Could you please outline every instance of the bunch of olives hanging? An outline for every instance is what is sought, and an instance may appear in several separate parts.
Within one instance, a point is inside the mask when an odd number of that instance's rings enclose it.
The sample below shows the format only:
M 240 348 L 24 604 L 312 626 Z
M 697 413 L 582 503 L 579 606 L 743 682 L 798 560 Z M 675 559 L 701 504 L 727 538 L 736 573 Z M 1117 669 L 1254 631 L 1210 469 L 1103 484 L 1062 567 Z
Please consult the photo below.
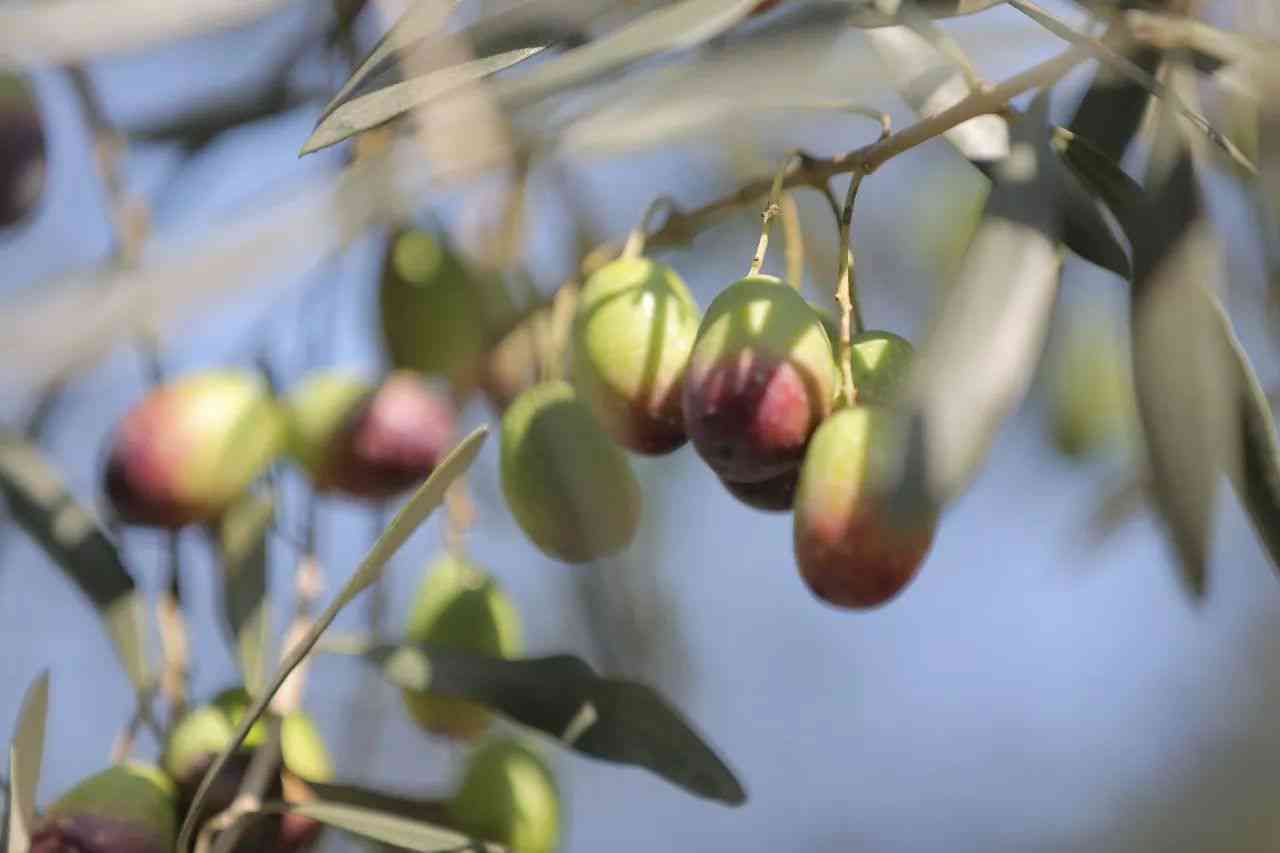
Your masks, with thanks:
M 856 396 L 842 394 L 841 369 L 822 314 L 795 288 L 775 277 L 755 273 L 732 283 L 716 297 L 703 315 L 677 271 L 645 256 L 630 243 L 623 256 L 594 271 L 578 294 L 565 350 L 570 376 L 537 379 L 531 360 L 505 353 L 506 378 L 520 376 L 519 392 L 507 381 L 501 436 L 501 482 L 512 514 L 527 537 L 548 556 L 578 564 L 618 553 L 635 538 L 642 498 L 624 451 L 648 455 L 668 454 L 689 441 L 732 496 L 755 509 L 778 512 L 794 510 L 794 549 L 801 576 L 815 595 L 837 606 L 863 608 L 885 603 L 907 585 L 930 550 L 936 525 L 934 516 L 905 524 L 892 515 L 871 487 L 872 476 L 894 441 L 892 407 L 912 359 L 911 344 L 887 331 L 862 332 L 850 341 L 850 372 Z

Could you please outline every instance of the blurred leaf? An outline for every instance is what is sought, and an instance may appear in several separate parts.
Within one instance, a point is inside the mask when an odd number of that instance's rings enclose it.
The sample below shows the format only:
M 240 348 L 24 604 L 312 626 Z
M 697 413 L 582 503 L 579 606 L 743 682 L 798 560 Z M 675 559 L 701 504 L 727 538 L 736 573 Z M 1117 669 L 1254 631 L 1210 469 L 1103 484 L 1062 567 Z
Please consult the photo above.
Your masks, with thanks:
M 845 27 L 846 10 L 834 5 L 801 6 L 763 30 L 725 35 L 725 41 L 709 44 L 678 62 L 593 84 L 576 97 L 580 112 L 558 135 L 562 154 L 578 158 L 599 155 L 616 156 L 653 146 L 678 144 L 699 133 L 716 142 L 731 132 L 736 143 L 749 146 L 778 126 L 785 113 L 821 111 L 836 114 L 848 111 L 851 102 L 876 97 L 885 89 L 872 58 L 863 51 L 838 50 L 841 39 L 849 37 Z M 839 59 L 838 73 L 831 73 L 833 59 Z
M 887 3 L 882 0 L 847 0 L 853 10 L 850 14 L 850 23 L 854 26 L 868 28 L 885 27 L 904 23 L 910 13 L 903 8 L 913 0 L 897 0 Z M 916 9 L 931 18 L 942 18 L 973 14 L 1006 2 L 1006 0 L 914 0 Z
M 1144 477 L 1132 476 L 1108 488 L 1099 500 L 1090 515 L 1088 526 L 1089 540 L 1094 544 L 1100 543 L 1115 532 L 1136 515 L 1148 501 L 1150 487 Z
M 27 298 L 9 300 L 0 311 L 0 339 L 12 357 L 0 362 L 0 377 L 31 388 L 87 370 L 116 343 L 135 338 L 138 327 L 164 328 L 183 312 L 255 287 L 259 296 L 280 289 L 314 265 L 318 265 L 375 225 L 401 220 L 406 212 L 406 198 L 417 198 L 440 178 L 438 171 L 429 176 L 417 145 L 405 145 L 400 151 L 366 157 L 346 168 L 337 178 L 327 170 L 282 194 L 276 184 L 231 216 L 196 230 L 187 240 L 161 240 L 149 246 L 143 263 L 135 268 L 111 262 L 42 282 Z M 404 194 L 382 191 L 392 174 Z M 184 282 L 181 288 L 171 286 L 176 276 Z
M 1133 229 L 1141 208 L 1144 192 L 1141 185 L 1120 168 L 1113 158 L 1081 136 L 1063 128 L 1055 128 L 1053 136 L 1053 147 L 1065 163 L 1082 182 L 1110 208 L 1127 234 Z
M 415 76 L 444 70 L 442 46 L 452 38 L 469 48 L 472 58 L 479 59 L 534 46 L 580 40 L 587 26 L 618 4 L 601 0 L 524 0 L 493 14 L 485 15 L 456 33 L 443 33 L 439 7 L 416 1 L 393 26 L 324 109 L 320 117 L 321 122 L 343 104 L 362 92 L 367 93 L 392 84 L 400 78 L 399 68 L 408 68 Z
M 179 851 L 189 850 L 194 830 L 194 822 L 213 782 L 294 669 L 303 661 L 342 609 L 379 578 L 388 561 L 431 513 L 441 505 L 448 487 L 471 466 L 487 436 L 489 427 L 482 425 L 465 437 L 442 462 L 395 516 L 335 598 L 317 618 L 307 633 L 291 648 L 267 687 L 244 715 L 235 736 L 208 769 L 197 790 L 183 822 L 177 847 Z
M 1212 288 L 1222 277 L 1219 248 L 1207 222 L 1188 150 L 1181 148 L 1167 174 L 1154 173 L 1159 185 L 1146 192 L 1103 152 L 1067 132 L 1058 131 L 1058 146 L 1067 162 L 1108 204 L 1133 243 L 1135 272 L 1131 298 L 1131 327 L 1135 385 L 1151 469 L 1151 495 L 1167 526 L 1178 555 L 1186 589 L 1197 599 L 1204 595 L 1218 472 L 1224 467 L 1232 477 L 1246 476 L 1235 463 L 1238 439 L 1249 441 L 1250 424 L 1245 423 L 1242 436 L 1238 424 L 1249 418 L 1248 381 L 1241 382 L 1240 351 L 1234 352 L 1234 335 L 1223 335 L 1223 315 Z M 1165 134 L 1178 132 L 1171 124 Z
M 1280 63 L 1272 65 L 1260 85 L 1262 95 L 1259 102 L 1257 137 L 1257 146 L 1260 157 L 1260 179 L 1254 189 L 1266 255 L 1269 264 L 1272 290 L 1280 290 Z
M 179 39 L 242 25 L 261 18 L 287 5 L 287 0 L 182 0 L 32 0 L 11 0 L 0 4 L 0 67 L 26 67 L 54 64 L 68 64 L 113 54 L 133 52 Z
M 359 807 L 406 818 L 437 823 L 447 823 L 447 800 L 409 798 L 357 785 L 345 783 L 324 783 L 308 781 L 307 784 L 318 800 L 336 804 Z
M 1151 94 L 1159 97 L 1164 105 L 1173 109 L 1206 137 L 1215 146 L 1228 156 L 1237 167 L 1251 174 L 1256 174 L 1257 168 L 1232 141 L 1216 129 L 1205 116 L 1192 107 L 1174 90 L 1105 40 L 1097 39 L 1087 34 L 1077 32 L 1068 24 L 1029 0 L 1008 0 L 1009 4 L 1044 26 L 1049 31 L 1070 43 L 1087 47 L 1095 58 L 1124 78 L 1134 83 Z
M 1152 193 L 1152 206 L 1147 209 L 1149 226 L 1135 238 L 1135 278 L 1131 306 L 1135 386 L 1152 472 L 1153 494 L 1177 549 L 1188 590 L 1197 597 L 1204 595 L 1216 484 L 1225 449 L 1225 421 L 1236 419 L 1229 403 L 1235 395 L 1227 389 L 1225 365 L 1212 354 L 1213 318 L 1201 288 L 1215 279 L 1216 244 L 1195 202 L 1190 159 L 1185 159 L 1166 185 Z
M 971 90 L 964 76 L 955 64 L 922 35 L 905 26 L 894 26 L 870 31 L 865 36 L 885 65 L 893 85 L 907 104 L 922 118 L 932 117 L 955 105 L 970 94 Z M 990 114 L 968 120 L 947 131 L 944 136 L 965 158 L 976 164 L 990 164 L 1007 156 L 1009 149 L 1009 127 L 1007 121 L 999 115 Z
M 271 810 L 305 816 L 355 835 L 421 853 L 445 853 L 449 851 L 476 851 L 480 853 L 499 853 L 506 849 L 496 844 L 474 840 L 466 836 L 423 821 L 352 805 L 317 800 L 303 803 L 284 804 Z
M 961 71 L 923 36 L 904 26 L 868 31 L 867 36 L 887 67 L 895 87 L 907 103 L 922 117 L 930 117 L 946 110 L 970 94 L 970 87 Z M 1124 278 L 1129 278 L 1130 267 L 1127 255 L 1104 218 L 1097 203 L 1077 181 L 1065 180 L 1059 186 L 1064 220 L 1062 238 L 1067 247 L 1081 257 Z M 994 114 L 973 118 L 943 135 L 960 153 L 987 176 L 992 177 L 994 165 L 1009 154 L 1009 126 L 1005 118 Z
M 48 705 L 49 672 L 45 670 L 28 687 L 23 700 L 13 739 L 9 749 L 8 772 L 8 798 L 7 853 L 27 853 L 36 818 L 36 796 L 43 760 L 45 733 Z
M 268 587 L 268 538 L 274 519 L 274 501 L 259 495 L 248 495 L 227 511 L 219 521 L 215 532 L 223 577 L 223 610 L 232 638 L 239 666 L 246 688 L 251 695 L 258 695 L 264 686 L 267 651 L 270 634 Z
M 1234 385 L 1240 389 L 1240 438 L 1242 457 L 1239 464 L 1231 468 L 1233 485 L 1275 567 L 1280 571 L 1280 444 L 1269 401 L 1221 303 L 1211 298 L 1223 337 L 1233 357 L 1232 362 L 1238 373 Z
M 1059 283 L 1061 262 L 1057 248 L 1062 216 L 1057 202 L 1067 175 L 1048 148 L 1046 128 L 1047 97 L 1042 95 L 1014 125 L 1010 156 L 995 167 L 995 179 L 983 220 L 937 315 L 939 319 L 916 359 L 905 397 L 905 445 L 899 467 L 880 472 L 877 487 L 888 492 L 896 512 L 906 515 L 934 511 L 960 494 L 979 469 L 1002 422 L 1021 403 L 1040 359 Z
M 1151 97 L 1147 89 L 1104 64 L 1094 70 L 1092 83 L 1077 107 L 1068 129 L 1078 136 L 1082 136 L 1105 156 L 1118 163 L 1122 161 L 1145 116 Z M 1102 39 L 1125 54 L 1144 72 L 1153 75 L 1157 73 L 1162 59 L 1161 51 L 1133 45 L 1126 35 L 1126 27 L 1118 22 L 1112 25 Z
M 497 658 L 431 645 L 377 646 L 363 651 L 362 656 L 379 667 L 386 678 L 398 687 L 479 702 L 522 724 L 551 735 L 570 748 L 604 760 L 643 767 L 694 794 L 732 805 L 744 804 L 747 795 L 733 773 L 691 727 L 654 689 L 638 683 L 599 677 L 584 661 L 570 655 L 514 660 Z
M 386 64 L 407 47 L 439 33 L 444 22 L 445 12 L 456 6 L 456 2 L 448 3 L 425 2 L 414 0 L 395 23 L 388 29 L 369 54 L 358 65 L 352 75 L 325 106 L 321 112 L 317 125 L 321 125 L 328 116 L 349 99 L 362 83 L 374 72 L 386 68 Z
M 436 71 L 394 84 L 341 104 L 323 119 L 301 150 L 304 155 L 340 142 L 358 133 L 380 125 L 422 104 L 455 91 L 461 87 L 516 64 L 544 50 L 545 45 L 509 51 Z
M 38 448 L 17 435 L 0 433 L 0 493 L 6 498 L 13 517 L 88 598 L 98 612 L 127 675 L 136 690 L 143 691 L 151 681 L 146 653 L 144 603 L 116 548 L 94 517 L 68 492 L 58 472 L 44 458 Z
M 528 74 L 500 82 L 495 87 L 497 98 L 508 106 L 521 106 L 617 70 L 633 62 L 665 52 L 692 48 L 720 34 L 747 16 L 760 0 L 679 0 L 652 11 L 593 41 L 541 64 Z

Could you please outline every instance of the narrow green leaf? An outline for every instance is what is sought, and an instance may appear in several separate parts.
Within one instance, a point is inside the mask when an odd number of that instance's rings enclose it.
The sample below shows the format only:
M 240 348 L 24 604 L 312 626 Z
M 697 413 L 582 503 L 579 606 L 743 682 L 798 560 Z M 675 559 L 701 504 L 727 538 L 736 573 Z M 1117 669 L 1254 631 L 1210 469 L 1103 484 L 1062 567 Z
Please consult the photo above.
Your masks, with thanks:
M 1110 208 L 1126 233 L 1130 232 L 1140 213 L 1144 192 L 1140 184 L 1120 168 L 1113 158 L 1104 151 L 1073 131 L 1055 127 L 1052 140 L 1054 149 L 1069 168 L 1090 190 Z
M 439 4 L 414 0 L 401 16 L 381 38 L 367 57 L 361 61 L 351 76 L 321 111 L 319 124 L 350 98 L 352 94 L 375 70 L 385 67 L 386 62 L 408 46 L 440 32 L 445 16 L 444 11 Z M 456 0 L 448 8 L 456 8 Z
M 1229 469 L 1234 487 L 1275 567 L 1280 571 L 1280 444 L 1269 401 L 1242 345 L 1235 333 L 1229 316 L 1219 301 L 1206 292 L 1211 301 L 1225 343 L 1232 355 L 1232 363 L 1237 371 L 1236 387 L 1240 389 L 1240 437 L 1242 456 L 1240 462 Z
M 643 15 L 608 34 L 542 64 L 526 75 L 501 82 L 495 88 L 498 98 L 509 106 L 521 106 L 555 93 L 590 81 L 639 60 L 666 52 L 692 48 L 722 33 L 747 16 L 760 0 L 678 0 Z
M 261 692 L 266 675 L 265 664 L 270 631 L 268 588 L 268 537 L 274 518 L 274 503 L 270 498 L 251 494 L 238 502 L 219 520 L 215 533 L 223 575 L 223 610 L 245 686 L 252 696 Z
M 1228 423 L 1236 420 L 1230 406 L 1235 394 L 1226 384 L 1226 367 L 1213 351 L 1213 318 L 1203 292 L 1203 281 L 1213 280 L 1216 245 L 1203 222 L 1198 221 L 1182 235 L 1170 234 L 1165 250 L 1157 255 L 1147 243 L 1148 258 L 1158 258 L 1158 263 L 1139 262 L 1131 304 L 1135 390 L 1152 473 L 1153 495 L 1178 553 L 1185 585 L 1195 599 L 1204 596 L 1217 482 L 1227 448 Z
M 1089 87 L 1077 107 L 1068 127 L 1072 133 L 1086 140 L 1105 156 L 1118 163 L 1123 159 L 1144 119 L 1152 96 L 1146 88 L 1103 64 L 1095 70 Z M 1154 75 L 1158 72 L 1163 54 L 1157 50 L 1132 46 L 1124 23 L 1115 22 L 1102 38 L 1105 42 L 1116 45 L 1145 74 Z
M 1012 155 L 997 165 L 985 215 L 937 314 L 945 321 L 937 323 L 915 360 L 905 395 L 902 456 L 876 474 L 876 488 L 885 494 L 898 514 L 906 518 L 935 512 L 966 489 L 984 462 L 999 428 L 1024 398 L 1042 353 L 1060 279 L 1061 257 L 1058 249 L 1063 217 L 1058 201 L 1067 174 L 1047 145 L 1047 97 L 1042 95 L 1013 126 Z
M 1217 477 L 1224 467 L 1236 482 L 1249 475 L 1239 470 L 1237 451 L 1265 453 L 1266 428 L 1251 420 L 1247 363 L 1232 334 L 1223 335 L 1224 316 L 1213 292 L 1214 282 L 1221 280 L 1220 250 L 1210 231 L 1196 184 L 1190 155 L 1184 148 L 1167 174 L 1157 174 L 1157 186 L 1145 192 L 1107 153 L 1068 131 L 1056 131 L 1055 145 L 1068 165 L 1109 205 L 1134 248 L 1135 270 L 1131 295 L 1131 319 L 1135 385 L 1151 469 L 1150 496 L 1164 520 L 1178 556 L 1184 587 L 1195 600 L 1204 597 Z M 1256 438 L 1249 435 L 1253 427 L 1262 428 Z
M 415 493 L 391 521 L 339 593 L 320 615 L 307 633 L 289 652 L 267 687 L 245 714 L 235 736 L 208 769 L 193 798 L 179 835 L 177 850 L 189 850 L 195 828 L 194 822 L 214 780 L 243 741 L 288 677 L 305 658 L 342 609 L 379 578 L 388 561 L 431 513 L 441 505 L 448 487 L 474 462 L 488 434 L 488 428 L 482 425 L 465 437 Z
M 317 800 L 368 809 L 405 818 L 448 826 L 449 819 L 447 813 L 448 801 L 441 799 L 426 799 L 406 797 L 354 784 L 307 782 Z
M 304 803 L 284 804 L 271 809 L 304 816 L 358 836 L 420 853 L 443 853 L 469 851 L 480 853 L 502 853 L 506 848 L 492 843 L 480 841 L 427 822 L 353 805 L 316 800 Z
M 933 116 L 951 107 L 970 94 L 971 89 L 960 69 L 926 38 L 907 27 L 889 27 L 869 31 L 866 36 L 887 67 L 894 85 L 905 101 L 922 117 Z M 1062 241 L 1077 255 L 1124 278 L 1131 274 L 1128 256 L 1102 214 L 1098 204 L 1076 180 L 1061 181 L 1059 203 L 1063 210 Z M 1006 119 L 997 115 L 985 115 L 969 120 L 948 131 L 943 137 L 985 175 L 992 179 L 996 164 L 1009 155 L 1009 126 Z
M 888 27 L 904 23 L 910 14 L 903 8 L 913 2 L 917 10 L 930 18 L 945 18 L 973 14 L 1007 2 L 1004 0 L 898 0 L 898 2 L 886 3 L 881 0 L 848 0 L 853 10 L 850 14 L 850 24 L 857 27 L 868 28 Z
M 9 847 L 8 843 L 9 831 L 9 816 L 12 810 L 11 791 L 7 778 L 0 778 L 0 815 L 0 850 L 8 853 Z
M 42 766 L 48 702 L 49 674 L 47 670 L 39 675 L 28 688 L 23 700 L 14 736 L 10 746 L 8 764 L 9 796 L 7 840 L 7 853 L 27 853 L 36 818 L 36 795 Z
M 77 63 L 109 55 L 142 51 L 146 48 L 249 23 L 265 17 L 287 5 L 287 0 L 185 0 L 181 4 L 154 0 L 113 0 L 109 4 L 97 0 L 18 0 L 0 3 L 0 69 Z
M 502 659 L 431 645 L 390 645 L 362 650 L 362 658 L 378 666 L 386 679 L 399 687 L 479 702 L 517 722 L 556 737 L 567 747 L 603 760 L 642 767 L 696 795 L 733 805 L 745 803 L 746 791 L 721 758 L 654 689 L 638 683 L 599 677 L 583 660 L 570 656 L 521 659 Z
M 7 499 L 12 516 L 89 599 L 99 613 L 130 681 L 139 692 L 146 690 L 150 680 L 149 665 L 146 653 L 144 602 L 117 549 L 95 518 L 70 495 L 56 469 L 46 461 L 38 448 L 14 433 L 0 434 L 0 493 Z
M 300 153 L 304 155 L 335 144 L 363 131 L 379 126 L 416 107 L 455 91 L 468 84 L 514 65 L 544 50 L 546 46 L 536 46 L 509 51 L 439 70 L 379 89 L 374 92 L 342 103 L 324 118 L 304 145 Z
M 523 0 L 496 12 L 482 15 L 474 22 L 455 33 L 444 33 L 439 15 L 428 4 L 416 3 L 395 24 L 321 112 L 317 126 L 343 104 L 360 95 L 365 95 L 400 81 L 400 68 L 409 68 L 417 77 L 449 69 L 440 60 L 449 54 L 444 48 L 449 39 L 466 46 L 474 59 L 484 59 L 497 54 L 545 44 L 556 44 L 582 38 L 591 22 L 618 6 L 617 0 Z
M 1106 42 L 1072 29 L 1068 24 L 1029 0 L 1007 0 L 1009 4 L 1067 42 L 1088 47 L 1093 55 L 1117 74 L 1141 87 L 1151 94 L 1160 98 L 1163 104 L 1175 110 L 1246 173 L 1256 175 L 1257 167 L 1234 143 L 1215 128 L 1206 117 L 1194 109 L 1162 81 Z

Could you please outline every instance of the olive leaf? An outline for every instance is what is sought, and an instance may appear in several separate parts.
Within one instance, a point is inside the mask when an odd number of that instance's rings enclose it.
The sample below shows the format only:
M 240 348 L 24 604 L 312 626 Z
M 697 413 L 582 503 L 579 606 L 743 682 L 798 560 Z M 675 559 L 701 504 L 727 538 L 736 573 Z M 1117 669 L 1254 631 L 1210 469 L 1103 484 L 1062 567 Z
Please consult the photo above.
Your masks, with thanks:
M 97 520 L 69 493 L 59 473 L 33 444 L 14 433 L 0 433 L 0 488 L 16 521 L 43 549 L 96 608 L 131 683 L 139 693 L 147 689 L 151 679 L 146 651 L 144 602 L 117 549 Z
M 19 68 L 55 64 L 67 64 L 113 54 L 138 51 L 151 46 L 247 23 L 262 18 L 288 4 L 286 0 L 241 0 L 231 3 L 220 0 L 185 0 L 181 4 L 162 0 L 113 0 L 109 4 L 96 0 L 17 0 L 0 4 L 0 68 Z
M 1076 109 L 1068 128 L 1074 135 L 1083 137 L 1103 155 L 1118 163 L 1122 160 L 1141 125 L 1151 100 L 1151 93 L 1143 86 L 1103 64 L 1095 70 L 1089 87 Z M 1146 74 L 1155 75 L 1161 66 L 1162 53 L 1154 49 L 1129 45 L 1125 25 L 1114 22 L 1103 37 L 1104 42 L 1117 45 L 1132 62 Z
M 850 14 L 850 22 L 853 26 L 865 28 L 887 27 L 905 23 L 909 15 L 913 12 L 933 18 L 942 18 L 973 14 L 1007 2 L 1004 0 L 905 0 L 901 2 L 886 3 L 881 0 L 848 0 L 849 5 L 853 8 Z M 915 6 L 914 10 L 905 9 L 909 4 Z
M 272 805 L 267 811 L 300 815 L 367 839 L 422 853 L 445 853 L 467 851 L 478 853 L 501 853 L 507 849 L 499 845 L 474 839 L 425 821 L 379 810 L 345 803 L 316 800 L 306 802 Z
M 1152 161 L 1164 169 L 1153 168 L 1152 186 L 1145 191 L 1102 151 L 1068 131 L 1058 130 L 1056 145 L 1066 163 L 1106 201 L 1131 241 L 1135 257 L 1131 309 L 1135 387 L 1150 467 L 1150 493 L 1176 549 L 1184 587 L 1196 600 L 1204 596 L 1217 478 L 1224 468 L 1234 481 L 1251 476 L 1242 469 L 1240 440 L 1249 441 L 1249 397 L 1241 371 L 1250 372 L 1232 333 L 1224 335 L 1224 316 L 1212 287 L 1222 276 L 1219 248 L 1210 230 L 1195 178 L 1191 157 L 1176 126 L 1162 126 L 1163 140 L 1177 147 Z M 1267 506 L 1249 509 L 1254 512 L 1268 513 Z
M 1231 363 L 1238 373 L 1233 384 L 1240 392 L 1240 447 L 1242 454 L 1239 464 L 1231 467 L 1232 483 L 1276 569 L 1280 571 L 1280 444 L 1269 401 L 1223 306 L 1206 292 L 1212 303 L 1219 327 L 1232 355 Z
M 1221 337 L 1222 345 L 1230 355 L 1228 363 L 1235 375 L 1227 384 L 1238 392 L 1240 461 L 1227 467 L 1234 486 L 1275 566 L 1280 570 L 1280 444 L 1269 401 L 1223 305 L 1211 291 L 1202 288 L 1197 291 L 1208 304 L 1213 321 L 1211 326 Z M 1111 208 L 1125 231 L 1141 234 L 1142 188 L 1101 152 L 1079 138 L 1060 130 L 1059 150 L 1067 164 L 1094 187 Z
M 591 23 L 615 7 L 618 3 L 599 0 L 525 0 L 495 13 L 482 16 L 456 33 L 444 33 L 438 8 L 417 0 L 395 23 L 321 112 L 317 125 L 323 123 L 336 109 L 356 96 L 376 91 L 399 81 L 399 69 L 406 66 L 419 74 L 432 74 L 450 69 L 440 60 L 445 39 L 456 39 L 468 48 L 475 60 L 543 45 L 580 41 Z
M 611 32 L 541 64 L 528 74 L 499 82 L 494 88 L 496 98 L 509 107 L 519 107 L 618 70 L 632 63 L 661 53 L 694 47 L 722 33 L 747 16 L 760 0 L 678 0 L 639 17 Z
M 215 539 L 222 570 L 223 610 L 245 686 L 251 695 L 257 695 L 263 687 L 270 629 L 270 604 L 268 596 L 268 538 L 274 519 L 274 502 L 271 498 L 251 494 L 241 499 L 224 514 L 216 526 Z
M 488 427 L 482 426 L 474 430 L 456 446 L 394 517 L 337 595 L 317 618 L 309 630 L 290 650 L 267 686 L 244 715 L 234 737 L 209 767 L 193 798 L 179 835 L 177 849 L 182 852 L 190 848 L 196 818 L 212 784 L 291 673 L 307 656 L 343 608 L 378 579 L 389 560 L 426 519 L 441 505 L 448 487 L 469 468 L 478 454 L 488 434 Z
M 438 35 L 444 22 L 445 10 L 439 4 L 414 0 L 397 20 L 379 40 L 372 50 L 358 65 L 350 77 L 339 89 L 322 110 L 317 123 L 318 127 L 332 113 L 349 99 L 369 77 L 386 70 L 398 63 L 397 55 L 412 45 Z M 456 2 L 447 8 L 452 9 Z
M 42 767 L 48 703 L 49 673 L 46 669 L 29 686 L 24 696 L 15 731 L 8 755 L 7 853 L 27 853 L 36 818 L 36 794 Z
M 1257 168 L 1235 143 L 1216 129 L 1205 116 L 1193 108 L 1174 90 L 1107 42 L 1075 31 L 1065 22 L 1030 0 L 1008 0 L 1009 4 L 1067 42 L 1088 47 L 1093 55 L 1110 69 L 1161 99 L 1164 106 L 1175 111 L 1199 131 L 1217 148 L 1233 161 L 1236 166 L 1250 174 L 1257 174 Z
M 343 805 L 360 807 L 398 816 L 441 824 L 447 821 L 447 800 L 412 798 L 345 782 L 316 782 L 308 781 L 307 785 L 317 800 Z
M 907 27 L 892 27 L 869 31 L 866 36 L 882 60 L 896 89 L 911 108 L 924 118 L 943 112 L 970 94 L 971 89 L 960 69 L 925 37 Z M 1128 256 L 1105 219 L 1097 202 L 1077 180 L 1065 180 L 1060 182 L 1058 203 L 1063 207 L 1062 241 L 1078 256 L 1127 279 L 1130 272 Z M 1009 154 L 1009 125 L 1006 119 L 997 115 L 986 115 L 971 119 L 946 132 L 943 137 L 978 169 L 992 178 L 994 166 Z
M 1061 259 L 1057 248 L 1063 219 L 1057 201 L 1068 176 L 1048 147 L 1046 123 L 1048 97 L 1042 93 L 1029 111 L 1014 123 L 1010 156 L 995 166 L 994 183 L 982 221 L 940 309 L 937 322 L 915 360 L 903 398 L 904 440 L 899 458 L 874 475 L 874 488 L 884 493 L 897 514 L 908 517 L 934 512 L 965 490 L 985 458 L 999 427 L 1023 400 L 1043 350 L 1060 277 Z
M 643 767 L 691 793 L 732 805 L 744 804 L 747 792 L 721 758 L 653 688 L 635 682 L 603 678 L 577 657 L 563 655 L 515 660 L 498 658 L 438 646 L 424 645 L 390 645 L 354 649 L 364 660 L 377 666 L 388 681 L 402 688 L 480 702 L 514 721 L 551 735 L 569 748 L 603 760 Z
M 442 69 L 381 88 L 374 92 L 342 103 L 323 119 L 301 149 L 303 155 L 331 146 L 361 132 L 383 124 L 419 105 L 449 94 L 470 83 L 512 66 L 544 50 L 546 45 L 512 50 Z

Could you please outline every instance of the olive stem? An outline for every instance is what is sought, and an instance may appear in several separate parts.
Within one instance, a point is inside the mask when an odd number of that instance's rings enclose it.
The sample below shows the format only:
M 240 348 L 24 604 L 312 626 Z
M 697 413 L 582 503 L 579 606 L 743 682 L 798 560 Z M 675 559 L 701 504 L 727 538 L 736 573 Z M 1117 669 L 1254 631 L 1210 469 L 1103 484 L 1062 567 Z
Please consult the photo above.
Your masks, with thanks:
M 852 335 L 864 331 L 863 321 L 857 300 L 854 266 L 854 257 L 851 239 L 853 212 L 857 193 L 863 178 L 862 171 L 853 171 L 839 223 L 840 263 L 835 298 L 841 310 L 840 345 L 839 349 L 844 395 L 848 406 L 857 403 L 857 390 L 854 383 L 852 369 Z
M 446 492 L 445 497 L 447 520 L 445 535 L 445 548 L 452 554 L 459 557 L 463 556 L 465 549 L 464 542 L 466 533 L 474 523 L 477 512 L 474 502 L 471 498 L 465 476 L 458 477 Z
M 555 379 L 564 378 L 567 349 L 570 343 L 570 332 L 576 308 L 578 285 L 576 281 L 570 281 L 560 288 L 554 296 L 549 314 L 546 320 L 547 326 L 548 345 L 550 349 L 553 371 L 550 378 Z
M 159 740 L 163 740 L 163 734 L 152 715 L 151 701 L 154 694 L 154 688 L 148 688 L 138 694 L 136 707 L 128 722 L 118 735 L 112 746 L 110 760 L 113 765 L 121 763 L 129 757 L 136 743 L 138 733 L 145 724 Z
M 1257 176 L 1259 168 L 1230 139 L 1216 129 L 1206 116 L 1192 108 L 1163 82 L 1149 74 L 1131 60 L 1101 40 L 1077 32 L 1068 24 L 1030 0 L 1009 0 L 1009 5 L 1065 41 L 1085 48 L 1095 58 L 1130 81 L 1134 82 L 1162 100 L 1195 126 L 1217 147 L 1249 175 Z M 1131 25 L 1133 19 L 1126 19 Z
M 638 226 L 631 231 L 621 253 L 621 258 L 632 259 L 640 257 L 643 253 L 648 234 L 652 227 L 652 221 L 657 212 L 665 210 L 671 215 L 678 213 L 678 208 L 673 199 L 667 195 L 661 195 L 654 199 L 647 207 Z
M 780 201 L 781 219 L 785 240 L 786 280 L 798 291 L 802 291 L 805 271 L 805 250 L 798 206 L 792 193 L 784 193 Z
M 780 203 L 785 181 L 794 161 L 805 156 L 799 151 L 791 151 L 785 158 L 773 178 L 766 205 L 761 213 L 761 234 L 747 276 L 758 276 L 763 266 L 768 246 L 771 220 L 781 211 Z
M 1007 111 L 1010 100 L 1030 90 L 1052 85 L 1074 68 L 1093 57 L 1088 47 L 1077 45 L 1000 83 L 972 93 L 946 110 L 925 118 L 897 132 L 882 136 L 875 142 L 830 158 L 820 158 L 804 153 L 798 154 L 786 170 L 783 182 L 784 188 L 807 186 L 818 190 L 834 176 L 859 170 L 868 176 L 889 160 L 939 136 L 959 125 L 979 116 Z M 693 235 L 717 223 L 730 211 L 751 203 L 770 192 L 776 176 L 750 181 L 731 193 L 696 209 L 671 216 L 659 230 L 648 236 L 649 245 L 670 245 L 685 242 Z
M 168 725 L 172 726 L 185 712 L 187 696 L 187 680 L 189 672 L 189 647 L 187 627 L 182 610 L 182 598 L 180 574 L 180 534 L 175 530 L 167 533 L 167 586 L 159 595 L 156 604 L 156 614 L 160 635 L 164 664 L 161 677 L 161 688 L 168 706 Z

